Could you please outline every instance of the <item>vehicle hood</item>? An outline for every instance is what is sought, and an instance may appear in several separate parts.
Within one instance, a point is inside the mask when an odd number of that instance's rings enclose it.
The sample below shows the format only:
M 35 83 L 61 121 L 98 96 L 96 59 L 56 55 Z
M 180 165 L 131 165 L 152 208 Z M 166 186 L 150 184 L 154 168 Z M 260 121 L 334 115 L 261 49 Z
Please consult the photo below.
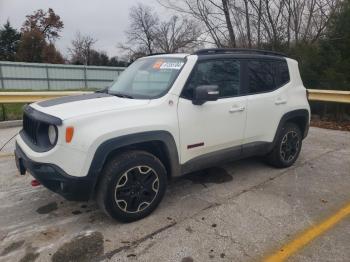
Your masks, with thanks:
M 141 99 L 136 99 L 122 98 L 103 93 L 93 93 L 91 94 L 87 94 L 63 97 L 39 102 L 31 104 L 30 106 L 37 110 L 42 112 L 59 118 L 62 120 L 98 113 L 115 110 L 119 111 L 138 107 L 142 107 L 148 104 L 151 100 Z

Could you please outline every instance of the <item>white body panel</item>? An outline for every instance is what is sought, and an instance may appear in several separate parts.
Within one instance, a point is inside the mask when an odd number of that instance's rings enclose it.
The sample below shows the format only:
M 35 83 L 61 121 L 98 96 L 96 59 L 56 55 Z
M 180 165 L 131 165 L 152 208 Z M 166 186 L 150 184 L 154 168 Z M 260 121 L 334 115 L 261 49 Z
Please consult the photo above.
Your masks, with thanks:
M 287 58 L 287 62 L 290 75 L 290 81 L 283 86 L 271 92 L 261 93 L 247 96 L 247 122 L 244 143 L 259 142 L 272 142 L 274 138 L 279 122 L 284 114 L 291 111 L 299 109 L 305 109 L 310 110 L 306 95 L 306 90 L 303 85 L 300 76 L 297 61 Z
M 247 96 L 247 122 L 246 127 L 245 138 L 244 142 L 247 143 L 261 141 L 268 142 L 272 142 L 278 125 L 280 120 L 283 115 L 288 109 L 287 102 L 288 104 L 288 99 L 286 94 L 289 83 L 287 85 L 272 92 L 251 95 Z
M 219 150 L 236 146 L 242 144 L 244 134 L 246 119 L 246 97 L 234 97 L 232 98 L 219 99 L 218 101 L 207 102 L 200 106 L 192 104 L 192 101 L 182 98 L 179 99 L 178 112 L 180 135 L 180 141 L 181 163 L 184 163 L 198 156 Z M 188 148 L 188 146 L 199 143 L 203 143 L 203 146 Z
M 135 133 L 158 130 L 162 130 L 167 131 L 172 134 L 177 145 L 179 147 L 176 103 L 178 98 L 173 95 L 169 94 L 159 99 L 150 100 L 132 100 L 124 98 L 117 98 L 115 99 L 131 103 L 123 109 L 118 107 L 114 110 L 110 109 L 99 112 L 91 112 L 78 117 L 71 117 L 64 120 L 64 124 L 60 126 L 58 131 L 59 135 L 57 145 L 48 152 L 38 153 L 29 148 L 19 136 L 17 138 L 18 143 L 28 157 L 35 161 L 45 163 L 51 163 L 61 167 L 66 173 L 75 176 L 86 176 L 95 152 L 99 145 L 109 139 Z M 74 134 L 71 144 L 66 144 L 64 134 L 66 126 L 74 126 Z M 87 100 L 68 103 L 73 111 L 73 104 L 76 104 L 75 113 L 81 109 L 81 103 L 85 106 L 86 102 L 93 100 Z M 105 99 L 108 105 L 109 98 L 99 98 L 92 102 L 98 109 L 98 102 L 103 108 Z M 46 113 L 45 108 L 35 105 L 33 107 Z M 53 112 L 55 107 L 62 107 L 63 105 L 49 107 Z M 173 100 L 173 104 L 169 106 L 169 100 Z M 69 111 L 59 113 L 68 115 Z
M 221 99 L 198 106 L 193 105 L 191 101 L 179 97 L 181 92 L 197 60 L 197 55 L 186 56 L 187 61 L 168 93 L 161 98 L 149 100 L 108 97 L 78 101 L 47 107 L 42 107 L 37 103 L 30 105 L 35 109 L 63 120 L 63 124 L 58 127 L 58 137 L 57 146 L 46 152 L 34 152 L 18 135 L 16 139 L 18 144 L 26 155 L 34 161 L 42 163 L 50 163 L 58 166 L 71 176 L 81 177 L 86 176 L 97 148 L 106 140 L 126 135 L 149 131 L 168 131 L 174 138 L 181 164 L 201 155 L 223 149 L 255 141 L 272 141 L 275 134 L 279 121 L 284 113 L 297 109 L 309 109 L 303 85 L 301 81 L 297 64 L 294 60 L 287 59 L 290 72 L 291 82 L 273 92 L 255 95 Z M 74 135 L 71 143 L 65 143 L 65 129 L 69 126 L 74 126 Z M 194 144 L 204 142 L 202 147 L 187 149 L 188 145 Z M 276 105 L 276 101 L 285 99 L 286 103 Z M 186 57 L 184 53 L 173 57 Z M 241 107 L 243 110 L 234 110 Z

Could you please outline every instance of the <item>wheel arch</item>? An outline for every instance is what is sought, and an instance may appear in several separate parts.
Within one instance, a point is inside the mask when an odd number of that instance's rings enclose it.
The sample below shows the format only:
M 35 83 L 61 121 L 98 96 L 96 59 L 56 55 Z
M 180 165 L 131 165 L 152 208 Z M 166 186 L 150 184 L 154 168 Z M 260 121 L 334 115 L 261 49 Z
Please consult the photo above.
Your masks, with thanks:
M 302 133 L 303 139 L 307 136 L 309 128 L 309 111 L 306 109 L 297 109 L 299 110 L 294 110 L 287 113 L 283 115 L 279 123 L 275 134 L 274 139 L 272 144 L 274 145 L 282 129 L 287 122 L 295 123 L 300 129 Z
M 102 143 L 96 150 L 87 175 L 93 180 L 94 188 L 95 189 L 100 177 L 101 172 L 108 160 L 117 154 L 119 154 L 128 150 L 143 150 L 152 154 L 159 158 L 167 170 L 168 178 L 178 175 L 180 172 L 179 158 L 176 144 L 172 135 L 167 131 L 149 131 L 122 136 L 110 139 Z

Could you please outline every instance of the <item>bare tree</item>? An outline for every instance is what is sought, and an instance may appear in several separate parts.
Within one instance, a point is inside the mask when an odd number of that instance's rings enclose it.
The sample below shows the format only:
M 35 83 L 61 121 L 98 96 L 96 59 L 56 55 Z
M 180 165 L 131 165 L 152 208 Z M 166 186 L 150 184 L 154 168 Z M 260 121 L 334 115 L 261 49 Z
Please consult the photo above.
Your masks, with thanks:
M 196 20 L 206 28 L 207 37 L 206 42 L 211 43 L 218 47 L 260 47 L 275 49 L 279 49 L 285 46 L 289 47 L 300 42 L 308 43 L 316 41 L 322 36 L 332 16 L 337 10 L 339 3 L 343 0 L 157 0 L 160 4 L 182 14 L 185 14 Z
M 230 38 L 229 45 L 231 47 L 236 47 L 236 39 L 230 16 L 229 6 L 228 2 L 230 1 L 228 0 L 222 0 L 222 7 L 217 5 L 217 7 L 223 11 L 225 18 L 226 24 Z M 213 5 L 213 1 L 209 1 L 212 3 Z
M 204 41 L 219 47 L 236 46 L 236 39 L 235 33 L 232 26 L 232 22 L 231 18 L 230 13 L 227 13 L 229 7 L 228 4 L 229 0 L 158 0 L 161 5 L 165 7 L 176 11 L 184 15 L 187 15 L 201 23 L 206 30 L 204 33 L 208 36 Z
M 153 13 L 150 7 L 142 4 L 138 4 L 138 5 L 131 8 L 129 16 L 131 23 L 127 31 L 126 32 L 127 40 L 126 44 L 120 44 L 119 47 L 133 54 L 140 53 L 151 54 L 155 52 L 154 41 L 154 37 L 159 23 L 159 19 L 157 15 Z
M 90 63 L 91 54 L 93 45 L 95 44 L 97 40 L 92 37 L 88 35 L 83 35 L 79 32 L 77 32 L 75 37 L 76 38 L 71 41 L 72 48 L 71 46 L 68 50 L 71 56 L 71 63 L 76 64 L 80 64 L 89 65 Z
M 128 53 L 129 60 L 133 61 L 137 58 L 146 55 L 161 52 L 171 53 L 192 50 L 201 43 L 201 31 L 198 25 L 195 21 L 177 16 L 172 16 L 168 21 L 160 21 L 159 17 L 154 13 L 152 13 L 151 8 L 145 5 L 139 4 L 135 7 L 131 8 L 130 12 L 131 24 L 129 28 L 126 32 L 127 40 L 126 44 L 119 44 L 119 49 L 120 48 Z
M 169 53 L 173 53 L 181 51 L 186 51 L 190 49 L 194 49 L 200 42 L 199 38 L 201 33 L 197 25 L 194 21 L 179 18 L 178 16 L 172 16 L 169 21 L 161 22 L 157 29 L 155 36 L 155 43 L 157 50 L 162 52 Z

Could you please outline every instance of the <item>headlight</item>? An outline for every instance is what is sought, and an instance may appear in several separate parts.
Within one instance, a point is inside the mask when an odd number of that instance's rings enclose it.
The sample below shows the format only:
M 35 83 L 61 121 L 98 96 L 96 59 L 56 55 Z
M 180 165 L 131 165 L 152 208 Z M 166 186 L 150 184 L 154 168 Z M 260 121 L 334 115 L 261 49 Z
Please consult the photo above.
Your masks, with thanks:
M 57 130 L 56 126 L 52 125 L 49 125 L 48 130 L 48 136 L 50 144 L 53 145 L 56 143 L 57 139 Z

